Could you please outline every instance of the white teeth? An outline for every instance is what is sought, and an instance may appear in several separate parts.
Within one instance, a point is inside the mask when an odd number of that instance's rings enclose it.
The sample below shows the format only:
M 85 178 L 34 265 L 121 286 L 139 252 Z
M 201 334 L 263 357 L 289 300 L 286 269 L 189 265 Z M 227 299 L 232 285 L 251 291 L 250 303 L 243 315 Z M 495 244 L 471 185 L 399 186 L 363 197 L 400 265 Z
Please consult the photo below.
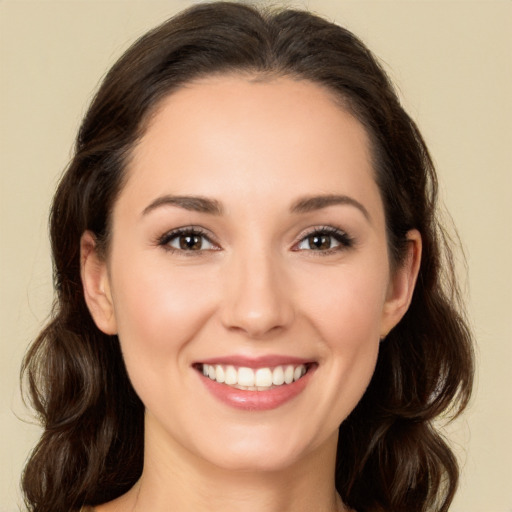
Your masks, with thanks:
M 286 367 L 286 368 L 284 371 L 284 379 L 286 384 L 289 384 L 293 382 L 294 372 L 294 367 L 290 365 Z
M 295 365 L 278 366 L 274 368 L 267 367 L 255 369 L 244 367 L 237 368 L 231 365 L 209 365 L 203 364 L 202 369 L 203 375 L 220 383 L 224 383 L 239 389 L 254 391 L 262 391 L 267 390 L 274 386 L 280 386 L 284 384 L 290 384 L 304 376 L 307 370 L 305 365 Z
M 303 366 L 299 366 L 295 368 L 294 373 L 294 381 L 296 381 L 302 377 L 303 373 L 302 374 Z
M 244 367 L 240 367 L 238 370 L 238 385 L 250 387 L 255 385 L 255 375 L 253 369 Z
M 229 385 L 233 385 L 237 384 L 238 380 L 237 370 L 232 366 L 228 366 L 226 367 L 225 376 L 225 383 Z
M 285 380 L 285 376 L 283 367 L 281 366 L 277 366 L 272 373 L 272 384 L 278 386 L 284 384 Z
M 255 385 L 258 387 L 270 387 L 273 382 L 272 375 L 272 371 L 268 368 L 261 368 L 256 371 L 255 376 Z
M 216 377 L 216 381 L 220 383 L 223 383 L 225 380 L 225 375 L 224 368 L 220 365 L 216 365 L 215 369 Z

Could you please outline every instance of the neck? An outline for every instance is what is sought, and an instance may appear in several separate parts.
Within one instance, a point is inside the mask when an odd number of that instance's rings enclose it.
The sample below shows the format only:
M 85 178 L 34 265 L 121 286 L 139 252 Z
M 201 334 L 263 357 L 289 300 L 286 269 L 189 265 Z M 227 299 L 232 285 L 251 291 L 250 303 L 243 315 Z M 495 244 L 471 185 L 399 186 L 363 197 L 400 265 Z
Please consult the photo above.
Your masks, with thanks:
M 111 508 L 99 508 L 97 512 L 139 512 L 147 510 L 154 512 L 177 512 L 221 510 L 225 512 L 292 512 L 337 512 L 346 511 L 336 493 L 334 480 L 336 445 L 337 439 L 329 439 L 324 445 L 312 451 L 300 460 L 286 467 L 272 470 L 246 470 L 222 468 L 203 460 L 171 442 L 162 443 L 160 439 L 146 436 L 145 461 L 142 477 L 132 490 L 116 501 L 116 506 Z

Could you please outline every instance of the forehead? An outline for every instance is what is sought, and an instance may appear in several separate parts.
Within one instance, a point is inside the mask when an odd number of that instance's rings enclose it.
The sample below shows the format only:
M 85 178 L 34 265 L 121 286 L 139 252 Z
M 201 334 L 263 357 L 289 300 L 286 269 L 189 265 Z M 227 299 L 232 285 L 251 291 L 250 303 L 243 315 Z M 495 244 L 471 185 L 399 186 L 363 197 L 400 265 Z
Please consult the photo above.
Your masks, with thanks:
M 149 201 L 159 187 L 166 187 L 165 192 L 224 197 L 239 197 L 267 199 L 314 193 L 349 193 L 361 196 L 378 193 L 373 175 L 367 134 L 361 123 L 344 109 L 340 100 L 324 87 L 309 81 L 282 77 L 262 80 L 242 75 L 209 77 L 188 84 L 165 98 L 154 112 L 140 141 L 134 149 L 127 171 L 127 188 Z

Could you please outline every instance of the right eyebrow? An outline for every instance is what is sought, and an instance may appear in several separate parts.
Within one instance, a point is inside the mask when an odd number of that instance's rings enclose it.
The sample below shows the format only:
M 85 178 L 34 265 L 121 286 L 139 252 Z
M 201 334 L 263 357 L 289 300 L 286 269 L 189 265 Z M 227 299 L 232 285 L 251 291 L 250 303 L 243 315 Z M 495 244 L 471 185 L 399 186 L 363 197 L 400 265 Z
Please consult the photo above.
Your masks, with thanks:
M 308 196 L 301 198 L 294 203 L 291 208 L 292 213 L 305 213 L 329 207 L 335 205 L 349 205 L 359 210 L 370 223 L 371 221 L 371 217 L 368 211 L 362 203 L 351 197 L 346 195 L 328 194 L 329 195 Z
M 165 195 L 157 198 L 153 201 L 143 210 L 142 215 L 146 215 L 150 212 L 160 207 L 167 206 L 176 206 L 186 210 L 217 215 L 222 215 L 223 211 L 221 203 L 217 200 L 199 196 L 183 196 Z

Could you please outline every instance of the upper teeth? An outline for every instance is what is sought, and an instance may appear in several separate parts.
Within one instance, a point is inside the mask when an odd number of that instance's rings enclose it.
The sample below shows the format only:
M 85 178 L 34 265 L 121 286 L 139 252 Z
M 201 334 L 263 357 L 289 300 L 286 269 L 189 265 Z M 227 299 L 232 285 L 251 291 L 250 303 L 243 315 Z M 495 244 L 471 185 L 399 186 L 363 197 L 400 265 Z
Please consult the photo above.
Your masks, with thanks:
M 237 367 L 230 365 L 214 365 L 202 364 L 202 370 L 204 375 L 215 381 L 242 389 L 255 390 L 265 390 L 278 385 L 289 384 L 301 378 L 306 372 L 306 367 L 304 364 L 298 365 L 293 365 L 279 366 L 272 368 L 267 367 L 255 369 L 244 367 Z

